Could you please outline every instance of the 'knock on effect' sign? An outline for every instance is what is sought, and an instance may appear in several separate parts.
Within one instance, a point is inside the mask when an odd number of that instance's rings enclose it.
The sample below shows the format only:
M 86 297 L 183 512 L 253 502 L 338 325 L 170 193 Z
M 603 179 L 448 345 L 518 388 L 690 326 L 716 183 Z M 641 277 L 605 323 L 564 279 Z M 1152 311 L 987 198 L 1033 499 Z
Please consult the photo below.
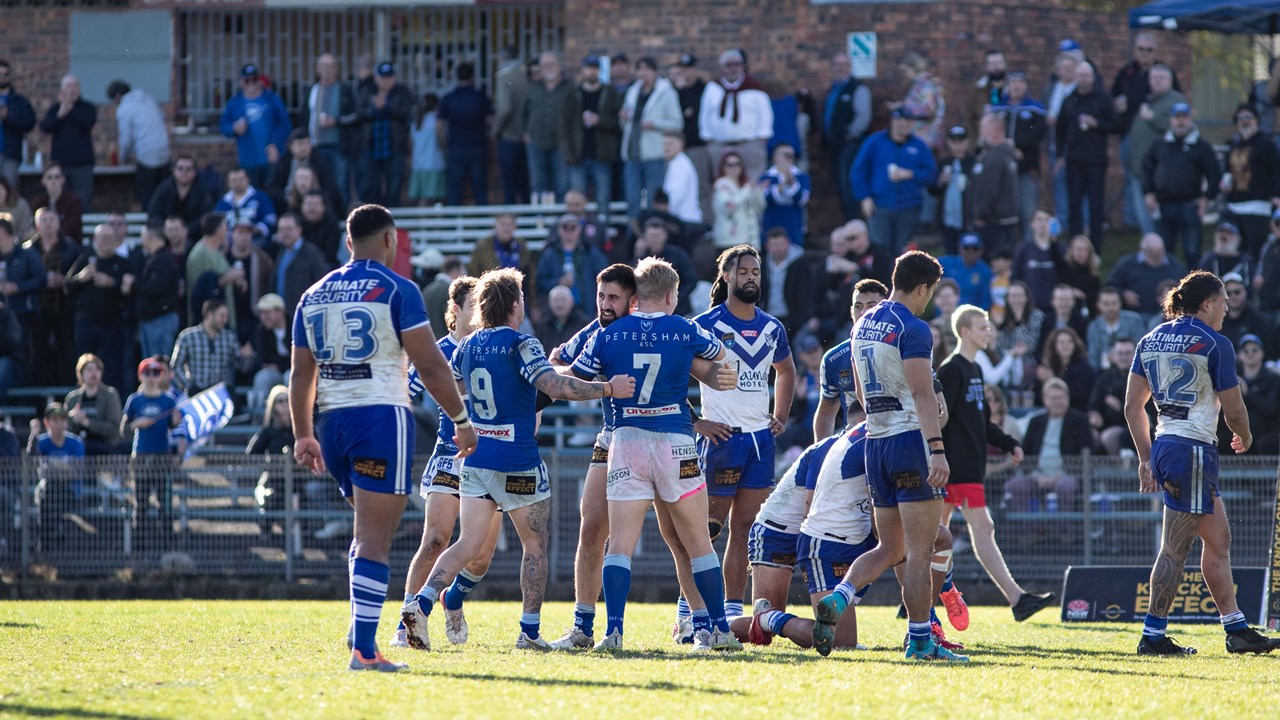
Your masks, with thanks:
M 1148 610 L 1151 594 L 1149 582 L 1151 567 L 1115 566 L 1105 567 L 1089 566 L 1067 568 L 1062 595 L 1062 621 L 1113 622 L 1142 622 Z M 1169 621 L 1187 623 L 1218 623 L 1220 618 L 1218 609 L 1198 568 L 1189 568 L 1184 571 L 1176 591 L 1169 615 Z M 1239 607 L 1251 623 L 1262 623 L 1266 570 L 1262 568 L 1234 568 L 1233 573 Z

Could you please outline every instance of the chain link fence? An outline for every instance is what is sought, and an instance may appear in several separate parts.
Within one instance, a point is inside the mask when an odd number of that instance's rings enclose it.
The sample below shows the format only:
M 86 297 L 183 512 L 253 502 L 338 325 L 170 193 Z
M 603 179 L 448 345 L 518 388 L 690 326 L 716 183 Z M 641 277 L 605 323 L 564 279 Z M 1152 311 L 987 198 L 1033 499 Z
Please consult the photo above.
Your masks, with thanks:
M 157 572 L 215 577 L 267 577 L 288 582 L 346 576 L 351 514 L 331 478 L 314 476 L 283 457 L 230 454 L 205 454 L 179 467 L 174 458 L 97 457 L 68 463 L 34 457 L 6 460 L 0 466 L 0 574 L 8 583 L 84 578 L 140 579 Z M 1068 565 L 1150 565 L 1160 545 L 1161 496 L 1137 493 L 1136 460 L 1089 456 L 1064 459 L 1058 468 L 1028 457 L 1019 468 L 994 468 L 987 481 L 988 501 L 1004 556 L 1016 579 L 1037 586 L 1054 586 Z M 1237 567 L 1267 564 L 1276 482 L 1277 457 L 1222 457 L 1220 483 L 1233 531 L 1233 561 Z M 549 571 L 553 582 L 571 581 L 579 525 L 578 502 L 589 462 L 589 449 L 544 449 L 553 484 L 553 525 Z M 674 585 L 673 561 L 651 516 L 632 567 L 638 581 Z M 423 517 L 420 499 L 413 497 L 392 549 L 391 567 L 403 573 L 420 541 Z M 517 585 L 521 544 L 508 522 L 486 582 Z M 956 570 L 961 582 L 985 581 L 985 574 L 968 545 L 961 514 L 956 512 L 951 526 L 960 542 Z M 428 458 L 417 456 L 414 471 L 420 474 Z M 1188 564 L 1198 564 L 1197 549 Z

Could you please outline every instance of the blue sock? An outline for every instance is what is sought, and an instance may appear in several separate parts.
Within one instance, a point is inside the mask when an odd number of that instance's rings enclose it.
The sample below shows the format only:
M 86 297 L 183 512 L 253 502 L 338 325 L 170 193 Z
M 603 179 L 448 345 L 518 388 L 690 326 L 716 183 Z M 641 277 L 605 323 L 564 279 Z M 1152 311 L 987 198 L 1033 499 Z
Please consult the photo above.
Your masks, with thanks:
M 954 569 L 948 569 L 946 573 L 944 581 L 941 587 L 941 592 L 948 592 L 954 588 L 954 584 L 953 580 L 954 574 Z
M 868 584 L 857 590 L 854 595 L 851 604 L 857 605 L 867 594 L 872 584 L 868 582 Z
M 352 562 L 349 582 L 352 618 L 354 629 L 353 647 L 365 658 L 373 658 L 377 652 L 376 637 L 378 623 L 386 596 L 389 577 L 388 565 L 357 557 Z
M 940 624 L 940 621 L 936 613 L 936 608 L 932 607 L 930 609 L 930 623 L 935 623 Z
M 523 613 L 519 623 L 521 629 L 529 638 L 534 639 L 538 638 L 540 629 L 540 613 Z
M 691 617 L 691 610 L 686 598 L 683 595 L 678 598 L 677 605 L 677 621 L 687 619 Z
M 724 605 L 724 610 L 726 618 L 737 617 L 743 615 L 743 607 L 744 601 L 740 599 L 726 599 Z
M 922 646 L 932 642 L 931 625 L 928 621 L 919 623 L 908 622 L 908 630 L 911 641 L 918 646 Z
M 1225 631 L 1230 632 L 1234 632 L 1244 630 L 1248 628 L 1248 624 L 1242 611 L 1238 611 L 1231 614 L 1221 616 L 1221 623 Z
M 724 615 L 724 592 L 723 577 L 719 560 L 715 553 L 711 552 L 703 556 L 691 559 L 691 568 L 693 572 L 695 584 L 705 604 L 713 626 L 723 632 L 728 632 L 729 628 Z
M 837 585 L 833 590 L 833 595 L 838 596 L 838 608 L 842 611 L 850 605 L 854 603 L 854 598 L 859 596 L 853 586 L 842 580 Z
M 1149 612 L 1145 617 L 1143 631 L 1143 635 L 1156 640 L 1165 636 L 1169 619 L 1155 616 Z
M 710 615 L 706 609 L 699 609 L 692 611 L 692 622 L 695 633 L 699 630 L 705 629 L 710 633 L 712 626 Z
M 606 636 L 614 632 L 623 633 L 623 621 L 626 603 L 631 583 L 631 558 L 618 554 L 610 554 L 605 557 L 603 567 L 603 586 L 607 615 Z
M 579 604 L 575 604 L 574 619 L 575 626 L 584 634 L 588 636 L 593 636 L 593 626 L 595 615 L 595 606 Z
M 768 613 L 764 621 L 770 632 L 776 635 L 780 635 L 787 622 L 796 617 L 796 615 L 775 610 Z
M 418 601 L 422 613 L 429 616 L 432 610 L 434 603 L 439 600 L 439 593 L 436 589 L 426 586 L 424 586 L 415 597 Z
M 464 569 L 456 576 L 454 581 L 446 591 L 443 600 L 444 607 L 448 610 L 460 610 L 466 597 L 482 579 L 483 575 L 476 576 Z

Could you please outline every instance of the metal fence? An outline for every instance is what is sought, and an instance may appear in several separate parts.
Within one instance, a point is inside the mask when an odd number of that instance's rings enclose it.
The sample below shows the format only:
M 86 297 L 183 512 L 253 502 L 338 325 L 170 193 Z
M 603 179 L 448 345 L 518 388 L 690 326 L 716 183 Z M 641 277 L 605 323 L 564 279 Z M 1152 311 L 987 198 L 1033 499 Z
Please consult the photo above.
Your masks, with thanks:
M 351 514 L 330 478 L 313 476 L 284 457 L 211 454 L 180 467 L 168 457 L 148 462 L 122 457 L 102 457 L 69 464 L 24 457 L 0 464 L 0 571 L 9 581 L 43 581 L 84 577 L 139 578 L 158 571 L 212 577 L 266 577 L 293 582 L 308 578 L 345 576 Z M 1028 457 L 1020 471 L 998 470 L 988 479 L 988 497 L 1000 544 L 1014 576 L 1037 587 L 1057 584 L 1070 564 L 1147 565 L 1159 547 L 1161 497 L 1136 493 L 1136 463 L 1120 457 L 1067 458 L 1053 496 L 1044 488 L 1026 496 L 1018 490 L 1034 483 L 1040 463 Z M 1223 458 L 1220 482 L 1234 533 L 1232 560 L 1238 566 L 1266 565 L 1275 492 L 1277 457 Z M 553 581 L 571 580 L 579 524 L 578 501 L 589 461 L 588 450 L 568 448 L 543 450 L 553 481 L 553 526 L 549 569 Z M 634 573 L 640 582 L 675 583 L 671 558 L 651 518 L 635 558 Z M 416 497 L 401 525 L 392 551 L 391 566 L 401 573 L 418 547 L 423 515 Z M 491 582 L 516 584 L 521 548 L 513 527 L 508 523 L 489 576 Z M 957 553 L 957 577 L 967 583 L 986 576 L 971 551 Z M 959 512 L 952 521 L 957 538 L 966 538 Z M 415 464 L 419 473 L 428 458 L 419 455 Z M 1188 563 L 1197 565 L 1197 549 Z

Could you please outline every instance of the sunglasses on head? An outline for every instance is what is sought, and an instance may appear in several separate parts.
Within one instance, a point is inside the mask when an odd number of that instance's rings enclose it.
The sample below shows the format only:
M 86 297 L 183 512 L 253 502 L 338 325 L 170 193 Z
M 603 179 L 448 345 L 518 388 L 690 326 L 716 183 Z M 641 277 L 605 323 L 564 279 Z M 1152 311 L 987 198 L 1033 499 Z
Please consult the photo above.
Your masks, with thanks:
M 163 371 L 159 369 L 153 369 L 148 369 L 143 371 L 143 376 L 158 376 L 162 375 Z

